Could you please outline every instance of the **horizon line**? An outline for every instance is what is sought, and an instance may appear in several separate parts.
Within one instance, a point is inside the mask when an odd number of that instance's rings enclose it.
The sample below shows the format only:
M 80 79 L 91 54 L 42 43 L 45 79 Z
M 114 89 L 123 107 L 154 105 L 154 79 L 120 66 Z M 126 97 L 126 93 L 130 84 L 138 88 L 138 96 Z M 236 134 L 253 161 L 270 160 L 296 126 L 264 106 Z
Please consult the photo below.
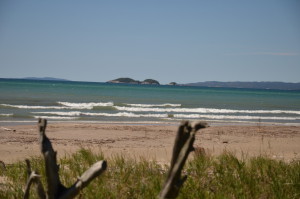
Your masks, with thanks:
M 106 83 L 110 81 L 111 80 L 103 81 L 96 81 L 78 80 L 72 80 L 63 78 L 47 77 L 7 77 L 0 77 L 0 79 L 20 79 L 27 80 L 46 81 L 65 81 L 78 82 L 82 82 L 101 83 Z M 294 82 L 275 80 L 248 80 L 244 81 L 240 80 L 231 80 L 227 81 L 215 80 L 207 80 L 205 81 L 201 81 L 185 83 L 177 83 L 176 81 L 172 81 L 170 82 L 175 82 L 179 85 L 188 84 L 198 83 L 209 82 L 222 82 L 229 83 L 233 82 L 248 83 L 250 82 L 255 83 L 288 83 L 299 84 L 300 82 Z M 167 83 L 165 84 L 161 84 L 164 85 L 169 84 Z M 52 79 L 47 79 L 47 78 L 51 78 Z M 157 80 L 156 80 L 156 81 L 160 82 Z

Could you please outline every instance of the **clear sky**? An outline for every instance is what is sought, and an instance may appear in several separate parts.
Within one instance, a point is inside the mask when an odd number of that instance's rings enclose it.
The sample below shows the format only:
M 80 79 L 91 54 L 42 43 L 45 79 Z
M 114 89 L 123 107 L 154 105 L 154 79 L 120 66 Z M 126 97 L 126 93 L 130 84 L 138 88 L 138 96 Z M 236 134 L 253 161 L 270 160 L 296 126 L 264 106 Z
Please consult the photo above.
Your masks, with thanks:
M 133 1 L 127 0 L 113 1 L 53 0 L 49 1 L 31 0 L 0 0 L 0 77 L 4 78 L 37 77 L 43 77 L 47 76 L 78 81 L 90 81 L 103 82 L 120 77 L 129 77 L 139 80 L 152 78 L 164 83 L 175 81 L 179 83 L 187 83 L 205 81 L 273 81 L 300 82 L 300 0 L 294 0 L 200 0 L 139 0 Z

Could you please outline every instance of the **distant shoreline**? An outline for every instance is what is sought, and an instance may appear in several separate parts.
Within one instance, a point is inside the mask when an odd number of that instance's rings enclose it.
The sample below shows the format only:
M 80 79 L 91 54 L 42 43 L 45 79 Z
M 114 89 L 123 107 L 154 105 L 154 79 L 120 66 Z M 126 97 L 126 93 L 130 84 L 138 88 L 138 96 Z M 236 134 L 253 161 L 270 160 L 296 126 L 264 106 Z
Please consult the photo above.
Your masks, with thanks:
M 216 88 L 233 88 L 252 89 L 262 89 L 267 90 L 271 89 L 282 90 L 300 90 L 300 83 L 296 83 L 278 82 L 242 82 L 238 81 L 234 82 L 229 82 L 209 81 L 205 81 L 207 82 L 203 82 L 184 84 L 187 86 L 205 87 Z
M 72 82 L 93 83 L 97 83 L 120 84 L 140 85 L 142 86 L 145 85 L 170 86 L 186 86 L 208 88 L 223 88 L 244 89 L 248 89 L 271 90 L 279 90 L 296 91 L 300 91 L 300 83 L 282 82 L 267 82 L 263 81 L 259 82 L 244 82 L 242 81 L 228 82 L 210 81 L 193 83 L 179 84 L 172 82 L 168 84 L 161 84 L 157 81 L 159 83 L 154 83 L 151 81 L 145 81 L 138 83 L 137 81 L 133 83 L 129 81 L 129 82 L 116 81 L 112 80 L 105 82 L 83 81 L 76 81 L 64 79 L 48 77 L 38 78 L 40 77 L 28 77 L 24 78 L 0 78 L 0 80 L 19 80 L 38 81 L 42 81 L 65 82 Z M 149 79 L 147 80 L 151 80 L 153 79 Z

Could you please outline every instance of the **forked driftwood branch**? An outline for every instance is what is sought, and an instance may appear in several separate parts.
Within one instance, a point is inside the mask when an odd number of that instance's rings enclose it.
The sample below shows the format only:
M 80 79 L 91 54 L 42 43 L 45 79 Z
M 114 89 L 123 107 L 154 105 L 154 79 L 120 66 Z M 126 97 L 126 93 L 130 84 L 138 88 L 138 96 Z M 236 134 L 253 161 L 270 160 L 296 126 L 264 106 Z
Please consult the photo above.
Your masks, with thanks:
M 36 191 L 38 194 L 39 198 L 46 198 L 45 192 L 42 184 L 40 180 L 40 176 L 41 177 L 38 172 L 34 171 L 31 170 L 30 160 L 26 159 L 27 171 L 27 182 L 23 199 L 27 199 L 29 198 L 30 190 L 31 185 L 34 183 L 36 187 Z
M 45 167 L 47 182 L 47 190 L 46 195 L 43 186 L 39 179 L 40 176 L 36 172 L 32 172 L 29 160 L 27 162 L 26 160 L 27 166 L 28 180 L 24 196 L 25 199 L 29 197 L 29 190 L 32 183 L 36 183 L 37 187 L 38 194 L 41 199 L 47 198 L 48 199 L 69 199 L 73 198 L 78 194 L 80 190 L 87 186 L 93 179 L 103 173 L 106 169 L 107 165 L 106 161 L 101 161 L 97 162 L 93 165 L 79 177 L 75 183 L 71 187 L 67 188 L 61 183 L 59 176 L 59 167 L 57 164 L 57 153 L 53 149 L 52 145 L 45 133 L 46 128 L 47 124 L 47 120 L 43 119 L 39 119 L 38 124 L 39 131 L 40 135 L 40 139 L 41 151 L 44 157 L 45 163 Z
M 190 152 L 194 150 L 193 144 L 195 140 L 195 133 L 200 129 L 208 127 L 207 123 L 203 122 L 200 122 L 193 124 L 185 120 L 179 127 L 175 141 L 173 151 L 170 168 L 168 173 L 167 178 L 160 193 L 159 194 L 159 198 L 164 199 L 171 198 L 175 198 L 178 196 L 180 188 L 188 177 L 186 175 L 181 178 L 181 172 L 185 163 Z

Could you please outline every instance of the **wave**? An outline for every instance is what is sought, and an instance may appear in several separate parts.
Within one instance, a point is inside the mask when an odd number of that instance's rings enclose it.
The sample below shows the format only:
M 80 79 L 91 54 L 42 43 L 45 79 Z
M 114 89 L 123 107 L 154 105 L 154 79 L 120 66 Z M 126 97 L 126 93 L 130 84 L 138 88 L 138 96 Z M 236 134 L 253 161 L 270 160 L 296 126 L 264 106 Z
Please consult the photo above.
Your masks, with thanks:
M 50 119 L 56 120 L 54 119 L 59 120 L 75 120 L 80 118 L 76 117 L 68 117 L 54 116 L 32 116 L 37 119 L 39 118 Z
M 116 117 L 146 117 L 161 118 L 169 116 L 166 114 L 137 114 L 128 112 L 110 113 L 99 113 L 81 112 L 74 111 L 72 112 L 31 112 L 34 114 L 50 115 L 67 116 L 99 116 Z M 39 117 L 43 117 L 45 116 L 41 116 Z
M 67 116 L 78 116 L 82 115 L 82 113 L 78 111 L 73 111 L 69 112 L 32 112 L 30 113 L 36 114 L 51 115 Z
M 259 116 L 252 116 L 246 115 L 242 116 L 226 115 L 213 115 L 191 114 L 138 114 L 130 112 L 108 113 L 100 113 L 80 112 L 75 111 L 71 112 L 31 112 L 34 114 L 44 114 L 62 116 L 94 116 L 115 117 L 128 117 L 137 118 L 141 117 L 156 118 L 167 118 L 188 119 L 217 119 L 230 120 L 234 119 L 245 120 L 300 120 L 300 117 L 281 117 Z M 41 117 L 49 117 L 47 116 L 38 116 Z
M 121 111 L 140 112 L 166 112 L 171 113 L 169 112 L 180 113 L 229 113 L 241 113 L 256 114 L 254 113 L 261 114 L 284 114 L 282 113 L 289 114 L 299 114 L 300 116 L 300 111 L 282 110 L 242 110 L 224 109 L 204 108 L 160 108 L 132 107 L 128 107 L 114 106 L 117 110 Z
M 17 105 L 5 104 L 1 104 L 1 106 L 14 108 L 25 109 L 70 109 L 69 107 L 53 106 L 38 106 L 22 105 Z
M 83 115 L 94 116 L 99 116 L 116 117 L 140 117 L 157 118 L 163 118 L 167 117 L 167 114 L 137 114 L 129 112 L 120 112 L 118 113 L 83 113 Z
M 241 110 L 227 109 L 205 108 L 179 108 L 182 104 L 172 104 L 168 103 L 162 104 L 124 104 L 124 106 L 115 106 L 113 102 L 98 102 L 82 103 L 60 102 L 56 102 L 63 106 L 40 106 L 22 105 L 0 104 L 1 107 L 7 107 L 23 109 L 54 109 L 59 110 L 68 109 L 87 110 L 112 111 L 114 110 L 130 112 L 149 112 L 172 113 L 203 113 L 207 114 L 211 113 L 216 114 L 234 114 L 238 113 L 247 114 L 291 114 L 300 115 L 300 111 L 288 110 Z
M 205 118 L 210 119 L 232 119 L 249 120 L 300 120 L 300 117 L 277 117 L 259 116 L 248 116 L 250 115 L 245 116 L 241 116 L 223 115 L 209 115 L 191 114 L 186 114 L 188 115 L 182 114 L 174 114 L 173 116 L 176 118 L 182 118 L 199 119 Z
M 93 109 L 95 107 L 101 107 L 112 106 L 114 105 L 113 102 L 108 102 L 104 103 L 100 102 L 96 103 L 95 102 L 85 103 L 79 103 L 63 102 L 57 102 L 60 104 L 64 106 L 69 107 L 75 109 Z
M 119 106 L 114 106 L 114 102 L 98 102 L 82 103 L 62 102 L 57 102 L 56 104 L 62 106 L 44 106 L 24 105 L 18 105 L 4 104 L 0 104 L 0 106 L 5 107 L 15 108 L 24 109 L 72 109 L 85 110 L 83 109 L 92 110 L 117 110 L 117 108 L 115 107 L 129 107 L 127 108 L 134 107 L 179 107 L 182 105 L 180 104 L 172 104 L 168 103 L 162 104 L 130 104 L 122 103 L 118 104 Z
M 0 114 L 0 117 L 10 117 L 14 115 L 15 114 Z
M 166 103 L 164 104 L 125 104 L 125 105 L 133 107 L 181 107 L 181 104 L 176 104 Z
M 0 104 L 0 106 L 5 107 L 15 108 L 24 109 L 54 109 L 58 110 L 69 109 L 77 109 L 82 110 L 86 109 L 90 110 L 95 108 L 96 109 L 101 109 L 101 107 L 112 107 L 111 109 L 115 109 L 113 107 L 113 103 L 112 102 L 104 103 L 75 103 L 63 102 L 59 102 L 57 103 L 63 106 L 41 106 L 23 105 L 18 105 L 4 104 Z

